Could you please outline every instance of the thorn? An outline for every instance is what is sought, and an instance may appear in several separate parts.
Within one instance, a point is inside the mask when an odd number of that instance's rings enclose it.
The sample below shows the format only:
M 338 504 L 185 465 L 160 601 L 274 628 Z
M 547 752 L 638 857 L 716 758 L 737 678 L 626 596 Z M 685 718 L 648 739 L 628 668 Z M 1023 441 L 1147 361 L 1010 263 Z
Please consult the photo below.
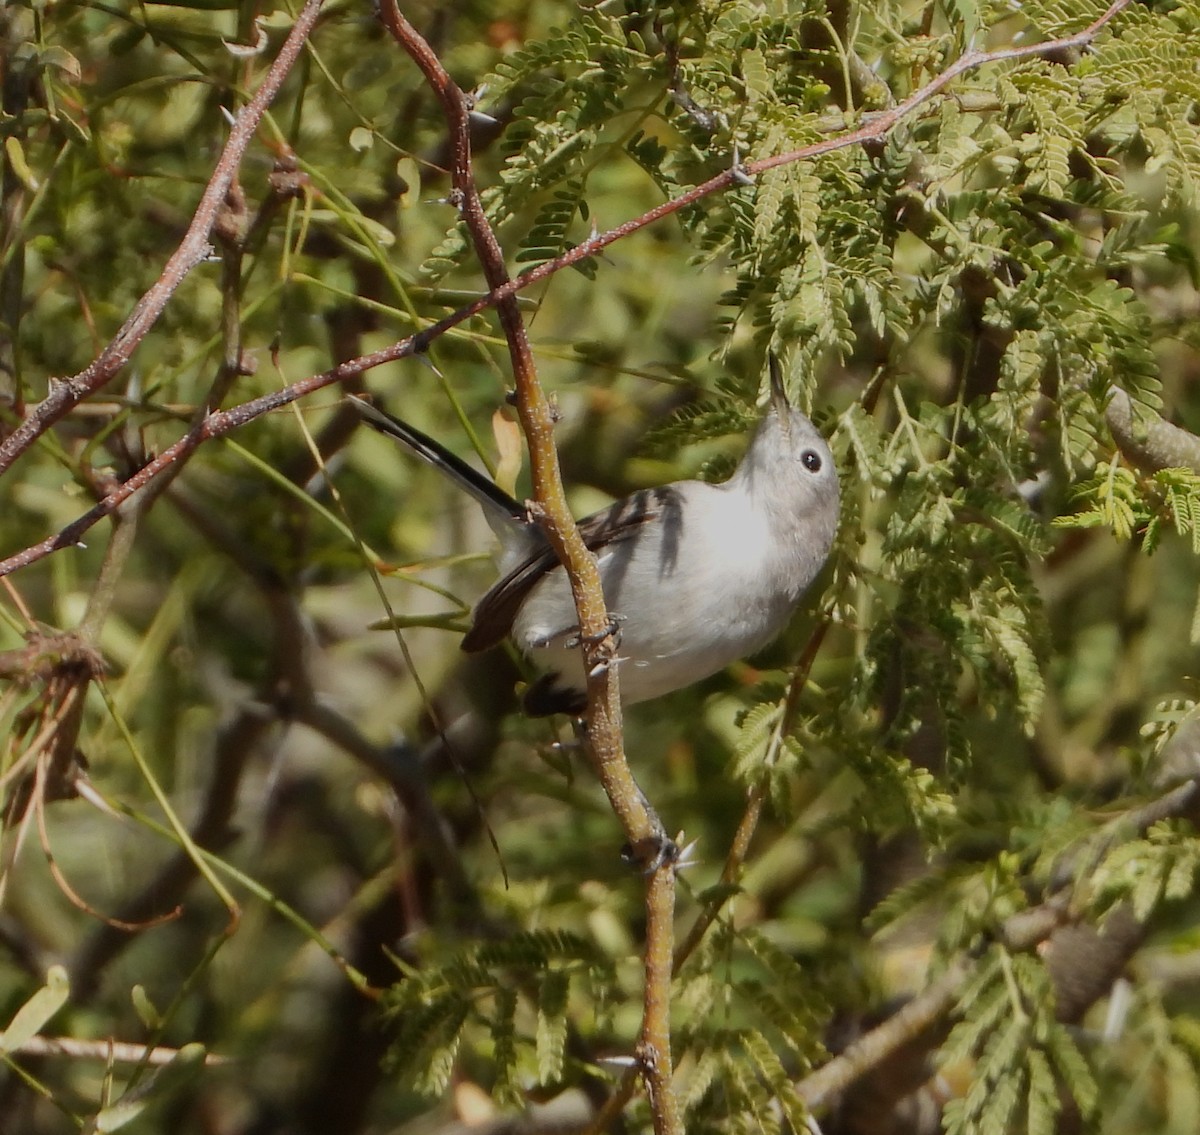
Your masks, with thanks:
M 654 833 L 640 841 L 636 847 L 626 843 L 621 850 L 621 859 L 631 866 L 641 867 L 644 875 L 651 875 L 664 866 L 677 864 L 681 853 L 676 842 L 667 837 L 659 827 Z
M 674 841 L 679 850 L 674 863 L 674 868 L 677 874 L 682 871 L 699 865 L 700 861 L 695 853 L 700 841 L 699 837 L 688 843 L 683 843 L 684 834 L 681 830 L 677 835 Z
M 81 775 L 75 778 L 73 786 L 77 796 L 85 800 L 101 811 L 118 820 L 125 821 L 127 817 L 112 807 L 97 791 L 86 777 Z
M 500 120 L 485 112 L 474 110 L 468 111 L 468 118 L 471 124 L 480 127 L 490 127 L 500 125 Z
M 444 375 L 425 352 L 417 352 L 412 357 L 435 374 L 438 378 L 444 378 Z
M 237 117 L 225 105 L 221 104 L 219 106 L 219 110 L 230 126 L 233 127 L 237 125 Z
M 636 1058 L 632 1056 L 625 1056 L 616 1055 L 612 1056 L 604 1056 L 595 1058 L 596 1062 L 603 1066 L 608 1066 L 617 1069 L 622 1069 L 635 1068 L 640 1066 L 640 1061 Z
M 1110 1044 L 1121 1038 L 1125 1030 L 1133 999 L 1133 987 L 1127 978 L 1120 977 L 1113 985 L 1110 991 L 1109 1004 L 1103 1031 L 1103 1039 Z
M 746 172 L 742 166 L 740 155 L 740 149 L 736 140 L 733 142 L 733 159 L 731 167 L 731 173 L 735 182 L 744 186 L 750 186 L 754 184 L 753 178 Z
M 573 738 L 572 740 L 566 741 L 561 740 L 552 742 L 547 748 L 553 753 L 566 755 L 567 754 L 579 752 L 583 747 L 583 741 L 579 738 Z

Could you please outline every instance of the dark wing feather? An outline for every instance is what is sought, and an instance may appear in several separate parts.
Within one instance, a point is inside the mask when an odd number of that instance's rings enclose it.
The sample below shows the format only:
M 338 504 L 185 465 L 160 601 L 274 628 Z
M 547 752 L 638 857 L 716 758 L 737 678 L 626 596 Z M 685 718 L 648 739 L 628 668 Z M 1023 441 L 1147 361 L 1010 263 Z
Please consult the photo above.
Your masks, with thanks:
M 461 642 L 461 648 L 467 652 L 483 651 L 496 645 L 509 635 L 521 607 L 532 590 L 548 572 L 559 566 L 559 561 L 551 547 L 547 546 L 530 555 L 494 584 L 476 606 L 471 627 Z M 646 524 L 659 520 L 677 495 L 670 486 L 639 491 L 609 507 L 580 521 L 578 526 L 586 547 L 594 553 L 636 535 Z

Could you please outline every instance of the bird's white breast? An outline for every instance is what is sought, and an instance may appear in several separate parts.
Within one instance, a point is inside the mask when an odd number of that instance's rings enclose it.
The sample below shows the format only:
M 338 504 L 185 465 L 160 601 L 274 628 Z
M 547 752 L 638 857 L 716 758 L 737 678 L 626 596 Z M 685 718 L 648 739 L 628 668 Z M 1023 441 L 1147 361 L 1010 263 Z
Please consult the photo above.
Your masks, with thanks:
M 774 561 L 767 515 L 749 506 L 746 495 L 698 482 L 684 482 L 673 487 L 681 495 L 679 512 L 647 526 L 632 537 L 600 553 L 599 560 L 608 610 L 619 621 L 619 675 L 624 702 L 642 701 L 696 682 L 766 644 L 786 623 L 799 588 L 781 588 Z M 569 684 L 583 686 L 581 651 L 566 644 L 575 633 L 577 618 L 565 573 L 558 567 L 531 592 L 514 625 L 514 639 L 540 665 L 561 671 Z M 688 523 L 688 517 L 703 516 L 704 523 Z

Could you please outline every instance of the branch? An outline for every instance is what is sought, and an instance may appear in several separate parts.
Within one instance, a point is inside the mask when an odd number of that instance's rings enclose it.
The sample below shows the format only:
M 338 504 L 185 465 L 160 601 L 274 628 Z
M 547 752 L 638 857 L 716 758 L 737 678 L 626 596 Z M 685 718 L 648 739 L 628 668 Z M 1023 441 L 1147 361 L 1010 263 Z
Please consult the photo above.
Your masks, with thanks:
M 588 746 L 597 775 L 637 857 L 643 861 L 656 854 L 659 860 L 649 876 L 646 895 L 647 928 L 643 1024 L 637 1052 L 658 1135 L 674 1135 L 683 1131 L 673 1090 L 669 1019 L 675 878 L 673 862 L 661 862 L 665 833 L 634 779 L 624 753 L 618 667 L 612 664 L 615 649 L 597 561 L 585 546 L 565 496 L 554 438 L 555 417 L 538 379 L 526 329 L 513 293 L 504 295 L 496 305 L 508 346 L 514 379 L 517 409 L 528 445 L 536 507 L 532 511 L 569 578 L 578 618 L 588 693 L 587 724 Z M 494 291 L 512 285 L 501 248 L 479 197 L 472 172 L 469 116 L 473 100 L 454 82 L 428 43 L 401 14 L 395 0 L 384 0 L 380 15 L 387 29 L 416 63 L 441 104 L 449 128 L 454 196 L 478 255 L 488 286 Z
M 1155 415 L 1143 422 L 1134 420 L 1130 395 L 1114 386 L 1109 393 L 1109 401 L 1105 411 L 1105 418 L 1117 447 L 1125 458 L 1140 469 L 1151 472 L 1174 467 L 1188 468 L 1200 473 L 1200 438 L 1186 430 L 1174 425 Z
M 1145 937 L 1145 929 L 1124 906 L 1110 913 L 1101 931 L 1079 921 L 1071 912 L 1072 884 L 1067 881 L 1039 905 L 1011 916 L 998 928 L 997 937 L 1011 953 L 1036 949 L 1044 953 L 1055 986 L 1058 1018 L 1073 1023 L 1106 991 Z M 946 971 L 895 1013 L 796 1084 L 801 1096 L 813 1111 L 830 1106 L 834 1098 L 871 1075 L 911 1045 L 926 1052 L 936 1047 L 948 1027 L 948 1020 L 962 990 L 974 975 L 975 960 L 963 955 L 952 962 Z M 1195 818 L 1200 791 L 1200 777 L 1194 777 L 1168 790 L 1157 799 L 1128 812 L 1088 840 L 1079 855 L 1102 854 L 1113 844 L 1115 831 L 1142 834 L 1154 824 L 1168 818 Z
M 235 118 L 228 140 L 182 241 L 151 288 L 142 297 L 112 340 L 88 367 L 72 377 L 52 383 L 45 399 L 0 444 L 0 475 L 48 429 L 80 401 L 106 386 L 129 360 L 133 352 L 158 319 L 168 301 L 192 269 L 211 254 L 210 235 L 241 162 L 263 116 L 298 57 L 318 15 L 322 0 L 307 0 L 260 88 Z
M 589 676 L 589 737 L 604 787 L 632 843 L 636 846 L 657 833 L 644 800 L 627 768 L 622 747 L 617 668 L 606 665 L 612 649 L 605 650 L 610 625 L 597 564 L 579 534 L 565 495 L 553 436 L 555 419 L 538 378 L 526 330 L 515 299 L 515 283 L 508 275 L 502 250 L 486 216 L 474 181 L 471 164 L 469 115 L 473 100 L 452 80 L 428 44 L 398 10 L 395 0 L 385 0 L 380 12 L 386 27 L 418 65 L 443 107 L 451 137 L 454 198 L 473 240 L 507 340 L 514 378 L 517 408 L 529 448 L 537 519 L 565 569 L 572 585 Z
M 73 1059 L 148 1065 L 155 1067 L 168 1065 L 179 1056 L 181 1050 L 161 1046 L 149 1047 L 139 1044 L 102 1039 L 96 1040 L 83 1040 L 71 1037 L 55 1037 L 35 1036 L 24 1042 L 14 1051 L 14 1055 L 46 1057 L 63 1056 Z M 206 1053 L 203 1062 L 205 1066 L 212 1067 L 231 1063 L 231 1058 L 213 1053 Z
M 717 886 L 719 893 L 704 906 L 675 952 L 672 964 L 672 976 L 677 975 L 702 941 L 728 900 L 738 892 L 738 883 L 769 792 L 769 770 L 747 791 L 746 805 L 731 842 Z M 765 760 L 767 765 L 777 759 L 779 747 L 794 725 L 801 693 L 807 682 L 820 647 L 829 629 L 830 621 L 826 616 L 813 632 L 792 671 L 784 701 L 782 718 L 772 737 Z M 608 1130 L 631 1098 L 635 1087 L 637 1068 L 627 1070 L 587 1128 L 589 1135 Z
M 853 1042 L 840 1054 L 802 1080 L 797 1086 L 799 1094 L 809 1108 L 818 1110 L 883 1063 L 896 1052 L 944 1020 L 957 1002 L 958 995 L 973 972 L 973 966 L 961 958 L 934 982 L 881 1024 Z

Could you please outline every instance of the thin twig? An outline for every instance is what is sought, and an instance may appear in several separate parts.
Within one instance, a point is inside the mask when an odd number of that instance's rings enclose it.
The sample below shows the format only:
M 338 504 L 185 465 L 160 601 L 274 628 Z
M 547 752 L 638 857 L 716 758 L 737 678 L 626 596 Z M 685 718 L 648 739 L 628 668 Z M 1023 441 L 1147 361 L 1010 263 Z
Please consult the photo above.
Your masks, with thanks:
M 179 1055 L 180 1049 L 160 1046 L 150 1047 L 139 1044 L 106 1040 L 82 1040 L 70 1037 L 53 1037 L 35 1036 L 22 1043 L 12 1054 L 43 1057 L 64 1056 L 74 1059 L 162 1066 L 169 1064 Z M 230 1063 L 232 1058 L 208 1052 L 204 1058 L 204 1065 L 211 1067 Z
M 827 616 L 818 625 L 810 636 L 791 674 L 778 728 L 774 732 L 765 762 L 768 766 L 776 760 L 778 749 L 793 727 L 800 703 L 800 698 L 830 625 L 830 620 Z M 719 885 L 731 888 L 737 883 L 767 797 L 770 773 L 768 767 L 747 793 L 747 804 L 730 845 L 719 881 Z M 723 892 L 713 899 L 700 913 L 675 955 L 673 972 L 678 973 L 688 958 L 697 947 L 729 897 L 731 892 Z
M 121 328 L 91 364 L 78 374 L 51 384 L 45 399 L 0 444 L 0 475 L 35 442 L 37 438 L 87 396 L 105 387 L 127 363 L 136 347 L 155 324 L 170 298 L 193 268 L 211 255 L 210 235 L 241 162 L 261 120 L 295 62 L 317 18 L 322 0 L 307 0 L 260 87 L 235 118 L 228 139 L 184 237 L 157 280 L 139 300 Z
M 112 532 L 96 582 L 91 591 L 86 610 L 77 632 L 85 641 L 98 642 L 105 622 L 111 609 L 119 585 L 126 571 L 129 557 L 132 553 L 144 502 L 138 501 L 128 509 L 113 514 Z

